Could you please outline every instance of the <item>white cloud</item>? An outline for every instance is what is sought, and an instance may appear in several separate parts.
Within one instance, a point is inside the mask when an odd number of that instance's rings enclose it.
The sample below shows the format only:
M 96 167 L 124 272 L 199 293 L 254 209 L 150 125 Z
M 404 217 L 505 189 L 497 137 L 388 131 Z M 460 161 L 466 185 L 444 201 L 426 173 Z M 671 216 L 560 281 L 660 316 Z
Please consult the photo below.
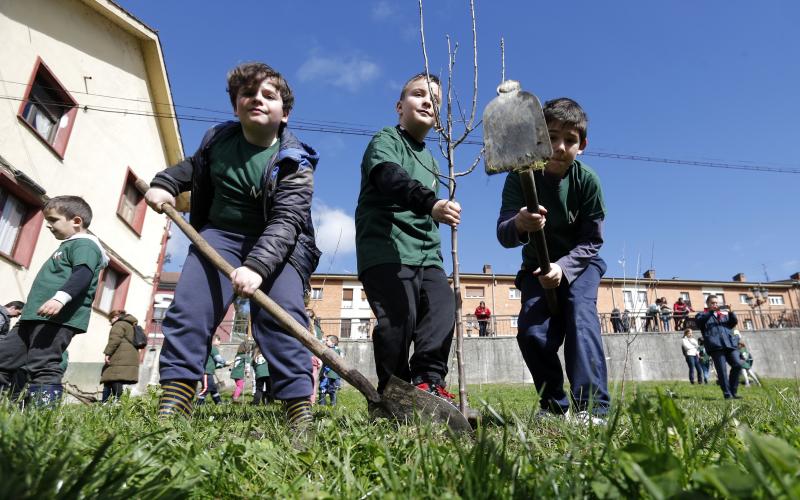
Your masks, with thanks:
M 352 92 L 356 91 L 366 83 L 378 77 L 380 73 L 380 69 L 378 65 L 367 59 L 356 55 L 333 57 L 325 57 L 317 55 L 313 55 L 302 64 L 298 71 L 298 79 L 303 82 L 317 80 Z
M 323 203 L 315 200 L 312 206 L 312 218 L 314 223 L 316 235 L 316 243 L 319 249 L 324 253 L 327 258 L 333 258 L 335 252 L 337 257 L 355 252 L 355 225 L 354 218 L 339 208 L 330 207 Z
M 373 19 L 378 20 L 383 20 L 387 19 L 392 16 L 395 12 L 394 8 L 389 2 L 385 0 L 380 0 L 373 8 L 371 14 Z

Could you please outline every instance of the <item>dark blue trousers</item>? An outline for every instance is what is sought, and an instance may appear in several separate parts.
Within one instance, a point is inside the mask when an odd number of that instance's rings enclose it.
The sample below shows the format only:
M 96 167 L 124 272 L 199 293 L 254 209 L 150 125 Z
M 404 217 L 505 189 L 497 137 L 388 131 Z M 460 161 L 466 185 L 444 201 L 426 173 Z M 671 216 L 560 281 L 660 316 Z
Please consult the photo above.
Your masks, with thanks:
M 176 289 L 174 299 L 165 316 L 162 327 L 165 339 L 160 358 L 160 377 L 162 381 L 180 379 L 198 381 L 202 379 L 205 364 L 210 352 L 212 335 L 223 318 L 234 297 L 229 278 L 215 269 L 192 244 L 185 262 Z M 270 368 L 273 397 L 280 400 L 309 397 L 312 392 L 311 355 L 303 345 L 284 331 L 272 316 L 251 302 L 250 312 L 254 337 Z M 302 325 L 308 325 L 303 298 L 303 282 L 297 271 L 288 263 L 275 270 L 272 275 L 262 283 L 261 290 L 265 293 Z M 240 267 L 257 239 L 207 226 L 199 232 L 213 248 L 234 268 Z
M 718 382 L 726 399 L 733 397 L 737 395 L 740 376 L 742 369 L 740 362 L 740 353 L 738 349 L 722 349 L 724 350 L 708 351 L 714 363 L 718 378 Z M 727 369 L 727 364 L 731 364 L 730 373 L 726 377 Z
M 570 384 L 572 399 L 578 411 L 591 409 L 594 414 L 607 414 L 610 403 L 607 380 L 607 370 L 596 305 L 598 289 L 600 280 L 606 269 L 604 261 L 596 256 L 581 275 L 570 284 L 563 280 L 557 290 L 560 313 L 552 315 L 547 305 L 540 281 L 529 271 L 521 271 L 517 277 L 517 285 L 522 295 L 522 308 L 518 320 L 518 343 L 525 361 L 531 373 L 537 390 L 541 395 L 541 408 L 555 412 L 566 412 L 570 406 L 570 401 L 565 392 L 562 367 L 557 354 L 560 346 L 564 345 L 565 368 Z

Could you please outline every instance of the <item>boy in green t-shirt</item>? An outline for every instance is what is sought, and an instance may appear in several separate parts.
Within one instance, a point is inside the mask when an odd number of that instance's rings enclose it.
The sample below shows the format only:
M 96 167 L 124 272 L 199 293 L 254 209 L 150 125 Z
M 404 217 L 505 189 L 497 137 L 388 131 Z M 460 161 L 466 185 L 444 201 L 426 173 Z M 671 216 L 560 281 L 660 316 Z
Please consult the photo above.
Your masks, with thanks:
M 314 150 L 292 134 L 287 125 L 295 97 L 282 75 L 264 63 L 244 63 L 228 73 L 228 94 L 238 120 L 218 125 L 208 131 L 194 155 L 156 175 L 145 197 L 148 204 L 157 212 L 165 202 L 174 205 L 176 195 L 191 190 L 190 223 L 200 234 L 235 270 L 228 276 L 217 271 L 194 246 L 190 247 L 175 293 L 162 325 L 165 338 L 160 357 L 160 378 L 163 391 L 159 405 L 159 416 L 191 415 L 197 383 L 203 376 L 203 366 L 211 349 L 211 335 L 222 320 L 235 295 L 249 297 L 259 288 L 299 323 L 308 325 L 303 297 L 320 256 L 315 243 L 311 212 L 314 170 L 319 158 Z M 251 302 L 252 333 L 270 365 L 274 398 L 284 401 L 290 426 L 299 430 L 307 428 L 312 420 L 311 402 L 312 386 L 310 353 L 298 340 L 288 334 L 271 314 Z
M 87 233 L 92 217 L 91 207 L 79 196 L 59 196 L 50 199 L 42 209 L 47 227 L 57 240 L 63 241 L 44 264 L 35 278 L 17 327 L 0 339 L 0 391 L 8 389 L 14 371 L 24 368 L 29 376 L 28 397 L 36 404 L 48 405 L 59 400 L 63 390 L 61 383 L 64 371 L 61 367 L 62 357 L 74 335 L 85 332 L 88 327 L 92 304 L 100 270 L 108 264 L 109 259 L 96 237 Z
M 373 334 L 373 340 L 379 392 L 383 391 L 392 375 L 413 383 L 419 388 L 449 399 L 454 397 L 445 390 L 445 380 L 454 324 L 454 298 L 443 269 L 438 222 L 456 226 L 460 221 L 460 204 L 436 197 L 439 180 L 438 164 L 425 145 L 425 137 L 435 123 L 435 108 L 439 107 L 441 99 L 439 80 L 431 74 L 429 83 L 424 72 L 406 81 L 396 105 L 400 125 L 381 130 L 370 142 L 364 154 L 361 166 L 361 186 L 356 212 L 356 246 L 359 277 L 377 321 Z M 409 362 L 409 351 L 413 340 L 414 353 Z
M 587 146 L 587 117 L 581 107 L 573 99 L 561 98 L 546 102 L 543 110 L 553 148 L 553 157 L 547 162 L 544 172 L 537 172 L 534 176 L 540 204 L 539 213 L 531 213 L 527 210 L 519 175 L 513 172 L 507 175 L 502 195 L 502 205 L 497 225 L 497 238 L 507 248 L 523 245 L 523 263 L 515 282 L 522 295 L 522 306 L 518 321 L 518 343 L 541 398 L 540 403 L 543 414 L 565 414 L 570 407 L 570 400 L 565 392 L 562 367 L 557 354 L 560 346 L 564 345 L 565 370 L 570 383 L 572 401 L 580 421 L 602 423 L 610 405 L 607 383 L 607 371 L 596 306 L 597 291 L 607 265 L 599 256 L 605 210 L 601 186 L 596 173 L 576 158 Z M 529 233 L 544 229 L 552 270 L 543 276 Z M 544 297 L 544 289 L 556 289 L 559 308 L 558 314 L 552 314 Z

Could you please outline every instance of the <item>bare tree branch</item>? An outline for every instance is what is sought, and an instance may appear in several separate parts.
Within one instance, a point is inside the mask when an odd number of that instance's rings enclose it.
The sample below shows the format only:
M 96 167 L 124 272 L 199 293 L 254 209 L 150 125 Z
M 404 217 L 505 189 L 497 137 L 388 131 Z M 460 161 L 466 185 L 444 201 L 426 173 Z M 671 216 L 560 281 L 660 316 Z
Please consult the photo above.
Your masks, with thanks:
M 429 65 L 424 32 L 423 0 L 418 0 L 420 23 L 420 28 L 421 42 L 424 60 L 425 71 L 429 94 L 434 103 L 433 107 L 434 109 L 435 125 L 434 127 L 437 132 L 441 134 L 443 133 L 439 108 L 436 104 L 430 78 Z
M 453 175 L 456 177 L 464 176 L 469 174 L 476 168 L 480 161 L 484 153 L 485 149 L 486 148 L 481 148 L 481 149 L 471 166 L 467 171 L 456 173 Z
M 504 39 L 502 36 L 501 39 L 500 45 L 501 51 L 501 83 L 505 81 L 505 65 L 504 44 Z

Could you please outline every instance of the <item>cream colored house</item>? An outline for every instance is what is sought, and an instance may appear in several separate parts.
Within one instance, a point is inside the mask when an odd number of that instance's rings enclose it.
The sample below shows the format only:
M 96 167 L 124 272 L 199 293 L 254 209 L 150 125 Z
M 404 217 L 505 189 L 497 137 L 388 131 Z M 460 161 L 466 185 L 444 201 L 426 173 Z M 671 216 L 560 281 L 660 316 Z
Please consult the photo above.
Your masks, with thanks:
M 143 198 L 133 186 L 138 178 L 149 182 L 155 172 L 183 158 L 179 127 L 174 115 L 169 82 L 157 33 L 114 3 L 107 0 L 0 0 L 0 144 L 0 303 L 24 300 L 40 267 L 59 244 L 44 226 L 40 208 L 46 198 L 66 194 L 82 196 L 91 204 L 94 217 L 89 230 L 101 240 L 111 258 L 111 265 L 102 273 L 88 332 L 75 338 L 69 349 L 71 363 L 101 363 L 109 329 L 107 313 L 121 307 L 145 322 L 152 301 L 154 276 L 157 271 L 166 218 L 146 209 Z

